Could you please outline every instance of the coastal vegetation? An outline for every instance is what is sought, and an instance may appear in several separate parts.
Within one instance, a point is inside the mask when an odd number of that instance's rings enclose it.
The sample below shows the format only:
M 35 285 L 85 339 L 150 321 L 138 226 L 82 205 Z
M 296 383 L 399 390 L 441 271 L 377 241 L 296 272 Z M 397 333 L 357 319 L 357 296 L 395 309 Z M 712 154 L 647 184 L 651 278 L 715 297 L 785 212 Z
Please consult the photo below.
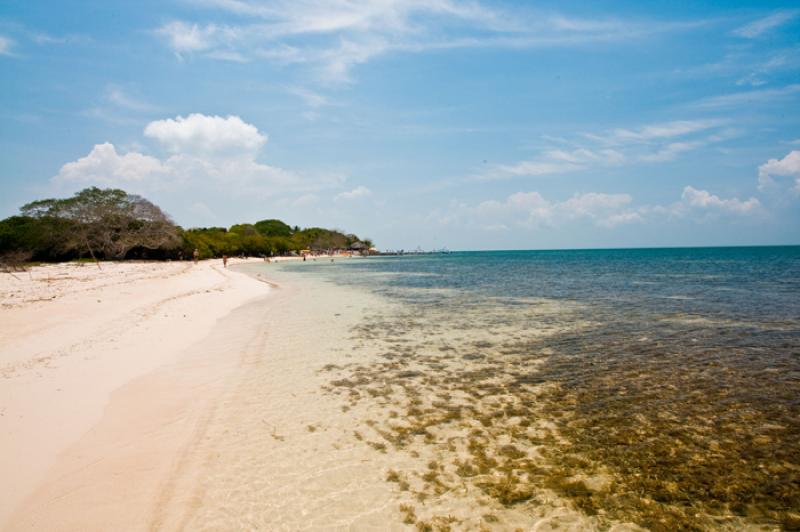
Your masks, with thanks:
M 244 223 L 226 227 L 193 228 L 185 229 L 177 225 L 157 206 L 145 198 L 117 189 L 103 189 L 92 187 L 83 190 L 68 198 L 38 200 L 22 206 L 19 214 L 0 221 L 0 262 L 9 265 L 29 261 L 59 261 L 85 258 L 113 260 L 132 259 L 187 259 L 197 249 L 202 259 L 229 255 L 268 256 L 296 253 L 304 250 L 323 251 L 347 249 L 351 247 L 370 248 L 373 242 L 338 230 L 315 227 L 302 229 L 275 219 L 265 219 L 252 224 Z

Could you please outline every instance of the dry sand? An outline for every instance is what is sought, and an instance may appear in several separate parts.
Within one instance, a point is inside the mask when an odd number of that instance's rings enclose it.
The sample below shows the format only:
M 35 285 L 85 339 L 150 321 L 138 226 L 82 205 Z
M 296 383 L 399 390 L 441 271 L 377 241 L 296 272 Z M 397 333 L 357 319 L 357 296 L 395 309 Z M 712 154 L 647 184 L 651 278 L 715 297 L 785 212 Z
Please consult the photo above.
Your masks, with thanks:
M 0 275 L 0 528 L 23 529 L 106 529 L 103 513 L 132 529 L 140 522 L 155 488 L 202 415 L 228 373 L 239 364 L 236 342 L 225 342 L 226 329 L 218 327 L 235 308 L 269 293 L 269 285 L 221 267 L 220 261 L 189 263 L 107 263 L 100 269 L 93 265 L 64 264 L 33 268 L 30 272 Z

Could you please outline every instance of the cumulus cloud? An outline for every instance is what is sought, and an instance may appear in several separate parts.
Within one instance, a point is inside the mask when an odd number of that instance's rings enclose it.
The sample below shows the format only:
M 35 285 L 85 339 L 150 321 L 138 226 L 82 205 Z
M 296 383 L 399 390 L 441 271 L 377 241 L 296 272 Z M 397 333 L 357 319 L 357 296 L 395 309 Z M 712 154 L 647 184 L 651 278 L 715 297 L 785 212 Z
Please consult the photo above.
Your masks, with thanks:
M 442 225 L 453 225 L 470 226 L 478 229 L 495 231 L 519 229 L 524 230 L 539 228 L 557 228 L 570 224 L 587 224 L 610 230 L 619 226 L 637 223 L 658 223 L 675 218 L 701 221 L 710 218 L 723 216 L 734 217 L 756 216 L 764 212 L 758 199 L 722 198 L 705 190 L 685 186 L 679 200 L 667 205 L 635 205 L 631 194 L 594 192 L 578 193 L 564 200 L 549 200 L 536 191 L 518 192 L 510 195 L 503 200 L 487 200 L 474 205 L 452 201 L 448 210 L 438 209 L 431 214 L 430 219 Z
M 770 187 L 777 185 L 775 177 L 794 177 L 794 192 L 800 194 L 800 150 L 793 150 L 782 159 L 770 159 L 759 167 L 758 181 L 759 185 L 759 190 L 764 190 Z
M 634 212 L 628 212 L 627 208 L 633 198 L 627 194 L 612 194 L 592 192 L 574 195 L 563 201 L 549 201 L 536 191 L 511 193 L 504 201 L 491 200 L 485 201 L 474 207 L 461 206 L 465 219 L 477 218 L 483 226 L 505 227 L 520 226 L 525 227 L 548 226 L 556 226 L 575 220 L 588 220 L 598 226 L 610 227 L 639 220 L 639 216 Z
M 292 193 L 304 193 L 341 186 L 341 178 L 328 176 L 310 177 L 262 163 L 257 160 L 260 149 L 268 140 L 255 126 L 235 116 L 223 117 L 193 114 L 188 116 L 149 122 L 143 135 L 156 141 L 168 153 L 165 157 L 159 158 L 133 150 L 123 154 L 111 143 L 98 144 L 88 155 L 64 165 L 53 179 L 54 183 L 61 186 L 84 186 L 93 185 L 126 187 L 138 192 L 144 192 L 189 185 L 230 195 L 260 198 Z M 355 196 L 362 192 L 355 188 Z
M 598 213 L 613 211 L 618 209 L 627 205 L 632 201 L 632 197 L 628 194 L 608 194 L 591 192 L 593 193 L 577 194 L 562 204 L 563 208 L 572 213 L 579 216 L 588 215 L 592 216 Z
M 745 214 L 752 213 L 760 209 L 761 205 L 758 199 L 752 197 L 747 200 L 743 201 L 737 198 L 723 199 L 705 190 L 696 189 L 690 186 L 686 186 L 683 191 L 681 197 L 684 204 L 692 208 L 716 210 L 738 214 Z
M 150 123 L 145 127 L 144 135 L 157 140 L 167 149 L 174 153 L 185 153 L 198 155 L 237 156 L 244 154 L 255 154 L 267 141 L 266 135 L 261 134 L 256 127 L 243 121 L 237 116 L 229 116 L 225 118 L 200 114 L 191 114 L 187 117 L 178 116 L 174 119 L 159 120 Z
M 56 183 L 76 183 L 88 185 L 122 186 L 147 180 L 156 180 L 164 177 L 169 173 L 169 169 L 157 159 L 140 153 L 133 152 L 122 155 L 118 154 L 113 144 L 103 143 L 94 146 L 89 154 L 75 161 L 64 164 L 57 175 L 53 178 Z
M 368 197 L 373 193 L 366 187 L 362 186 L 358 186 L 350 191 L 347 191 L 337 194 L 335 198 L 337 200 L 343 200 L 345 201 L 358 199 Z

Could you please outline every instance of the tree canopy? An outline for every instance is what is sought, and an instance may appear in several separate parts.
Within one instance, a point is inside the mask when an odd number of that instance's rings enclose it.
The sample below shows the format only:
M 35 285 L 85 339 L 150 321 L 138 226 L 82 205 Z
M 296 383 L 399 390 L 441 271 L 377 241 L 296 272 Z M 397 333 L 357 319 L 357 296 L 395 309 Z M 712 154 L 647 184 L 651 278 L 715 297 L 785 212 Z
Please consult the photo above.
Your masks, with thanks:
M 294 231 L 291 227 L 280 220 L 274 219 L 269 219 L 256 222 L 254 225 L 257 231 L 265 237 L 288 237 L 292 235 Z
M 93 187 L 82 190 L 70 198 L 38 200 L 23 206 L 20 214 L 0 221 L 0 255 L 22 252 L 36 260 L 62 260 L 89 255 L 94 258 L 119 259 L 134 257 L 145 258 L 190 258 L 195 248 L 205 258 L 231 255 L 272 256 L 309 249 L 316 251 L 347 249 L 359 241 L 364 244 L 355 248 L 372 247 L 372 242 L 341 231 L 316 227 L 302 229 L 297 226 L 293 227 L 278 219 L 264 219 L 253 224 L 243 223 L 234 225 L 229 228 L 219 227 L 181 229 L 158 207 L 145 198 L 117 189 L 102 189 Z
M 176 226 L 161 209 L 141 196 L 133 195 L 119 189 L 103 189 L 92 187 L 78 192 L 72 198 L 38 200 L 23 206 L 21 210 L 22 215 L 33 219 L 58 221 L 70 225 L 65 234 L 65 246 L 77 249 L 85 248 L 94 259 L 98 254 L 108 258 L 122 260 L 131 249 L 139 247 L 152 250 L 173 247 L 180 242 Z

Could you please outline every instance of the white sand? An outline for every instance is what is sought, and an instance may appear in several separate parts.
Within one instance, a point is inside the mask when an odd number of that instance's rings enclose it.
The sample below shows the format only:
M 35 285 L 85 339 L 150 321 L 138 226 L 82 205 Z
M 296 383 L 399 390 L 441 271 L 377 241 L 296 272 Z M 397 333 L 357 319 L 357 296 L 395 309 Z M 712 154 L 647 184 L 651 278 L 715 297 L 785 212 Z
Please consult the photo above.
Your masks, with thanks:
M 216 353 L 196 347 L 220 319 L 248 301 L 267 295 L 269 286 L 221 267 L 220 261 L 189 263 L 146 263 L 104 264 L 101 271 L 94 265 L 65 264 L 34 268 L 30 273 L 0 274 L 0 487 L 0 524 L 14 530 L 37 522 L 37 529 L 80 529 L 71 525 L 65 513 L 73 514 L 98 530 L 106 527 L 92 517 L 97 508 L 87 507 L 84 489 L 106 494 L 112 512 L 141 509 L 138 499 L 147 495 L 138 491 L 137 474 L 147 488 L 169 464 L 173 452 L 185 442 L 195 415 L 204 409 L 192 396 L 210 397 L 219 386 L 218 369 L 238 364 L 237 354 L 218 344 Z M 121 470 L 105 470 L 103 464 L 125 453 L 123 446 L 134 446 L 145 443 Z M 148 431 L 168 428 L 160 442 L 148 437 Z M 83 502 L 70 509 L 68 501 L 76 497 Z M 142 454 L 147 450 L 160 455 L 152 460 Z M 89 437 L 93 446 L 75 445 Z M 72 477 L 88 476 L 85 486 Z

